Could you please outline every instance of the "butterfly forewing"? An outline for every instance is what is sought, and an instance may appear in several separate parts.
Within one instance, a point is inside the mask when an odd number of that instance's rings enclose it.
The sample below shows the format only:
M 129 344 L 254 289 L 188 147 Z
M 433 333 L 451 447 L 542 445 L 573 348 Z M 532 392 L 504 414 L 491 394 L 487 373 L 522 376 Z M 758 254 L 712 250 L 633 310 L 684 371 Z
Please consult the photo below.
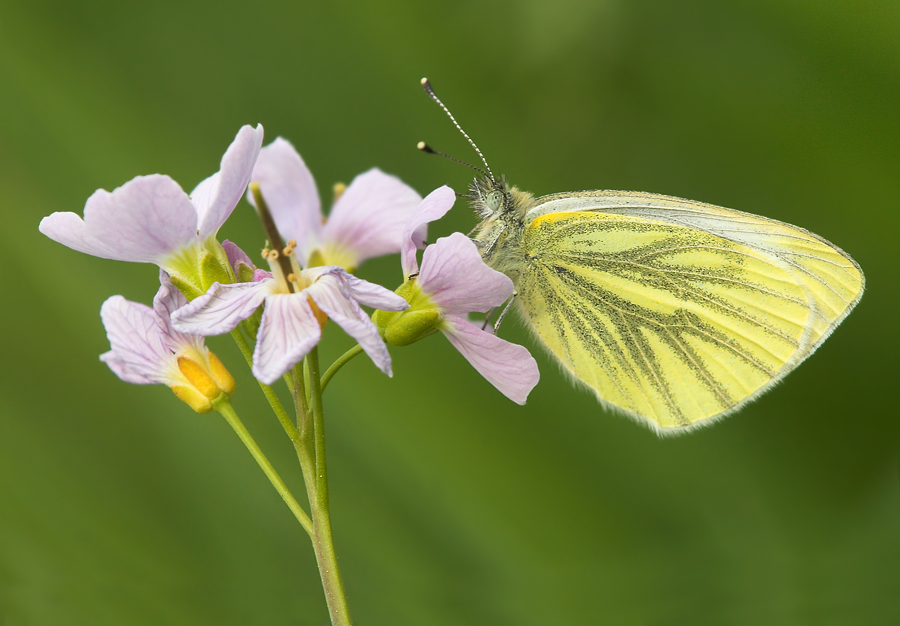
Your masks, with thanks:
M 776 237 L 784 237 L 790 244 L 781 246 L 796 256 L 795 265 L 775 259 L 759 247 L 688 224 L 637 215 L 602 212 L 594 206 L 574 207 L 571 202 L 543 212 L 544 203 L 533 209 L 521 245 L 526 259 L 517 287 L 524 313 L 539 336 L 572 374 L 595 391 L 600 399 L 662 428 L 682 428 L 728 412 L 761 392 L 802 360 L 838 316 L 845 314 L 839 306 L 827 308 L 833 290 L 845 298 L 853 288 L 849 280 L 836 285 L 823 266 L 832 263 L 832 246 L 820 251 L 818 238 L 800 242 L 776 230 L 763 244 L 777 247 Z
M 642 192 L 595 191 L 552 195 L 538 199 L 538 204 L 526 215 L 529 220 L 557 212 L 591 211 L 636 217 L 702 231 L 749 247 L 785 269 L 803 289 L 810 306 L 810 315 L 801 348 L 795 356 L 795 365 L 811 354 L 859 301 L 864 289 L 864 277 L 857 263 L 841 249 L 822 238 L 801 228 L 775 220 L 722 207 L 674 197 Z

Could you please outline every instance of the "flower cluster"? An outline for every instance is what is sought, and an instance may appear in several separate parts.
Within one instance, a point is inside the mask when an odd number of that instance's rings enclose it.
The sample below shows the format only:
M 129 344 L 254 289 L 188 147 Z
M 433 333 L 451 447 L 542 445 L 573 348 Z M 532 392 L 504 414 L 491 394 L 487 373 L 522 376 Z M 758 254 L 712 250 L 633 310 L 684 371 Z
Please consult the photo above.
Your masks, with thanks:
M 41 221 L 40 232 L 69 247 L 98 257 L 159 265 L 161 286 L 152 308 L 113 295 L 100 311 L 112 349 L 100 358 L 123 380 L 137 384 L 164 383 L 193 408 L 203 413 L 234 391 L 234 381 L 201 337 L 235 331 L 239 326 L 256 336 L 252 367 L 256 379 L 269 386 L 287 373 L 317 345 L 329 318 L 351 336 L 382 372 L 392 375 L 388 345 L 403 346 L 440 331 L 483 376 L 510 399 L 522 404 L 538 380 L 537 365 L 527 350 L 469 322 L 468 313 L 492 310 L 513 296 L 511 279 L 484 264 L 474 244 L 462 233 L 454 233 L 425 248 L 420 268 L 415 250 L 424 247 L 428 224 L 442 217 L 453 205 L 456 195 L 445 186 L 424 197 L 395 177 L 374 168 L 357 176 L 348 187 L 337 186 L 335 203 L 326 221 L 312 175 L 293 146 L 281 137 L 262 148 L 263 127 L 243 126 L 223 156 L 220 169 L 187 194 L 173 179 L 163 175 L 140 176 L 111 192 L 99 189 L 86 201 L 83 218 L 73 213 L 55 213 Z M 245 194 L 261 216 L 269 244 L 262 254 L 269 269 L 257 269 L 248 255 L 230 241 L 219 243 L 215 235 Z M 366 259 L 400 252 L 404 282 L 395 292 L 352 275 Z M 361 306 L 377 310 L 371 318 Z
M 491 332 L 487 332 L 468 321 L 468 314 L 472 312 L 484 313 L 505 303 L 514 293 L 513 283 L 507 276 L 490 268 L 483 262 L 475 244 L 460 232 L 439 240 L 425 249 L 420 268 L 416 256 L 416 234 L 422 227 L 446 214 L 455 202 L 455 193 L 447 186 L 434 190 L 419 206 L 405 228 L 401 253 L 401 263 L 406 281 L 398 290 L 411 305 L 407 310 L 399 314 L 390 315 L 379 312 L 376 319 L 383 325 L 385 340 L 394 345 L 406 345 L 439 330 L 476 370 L 505 395 L 519 404 L 524 404 L 529 393 L 539 380 L 537 364 L 525 348 L 501 339 Z

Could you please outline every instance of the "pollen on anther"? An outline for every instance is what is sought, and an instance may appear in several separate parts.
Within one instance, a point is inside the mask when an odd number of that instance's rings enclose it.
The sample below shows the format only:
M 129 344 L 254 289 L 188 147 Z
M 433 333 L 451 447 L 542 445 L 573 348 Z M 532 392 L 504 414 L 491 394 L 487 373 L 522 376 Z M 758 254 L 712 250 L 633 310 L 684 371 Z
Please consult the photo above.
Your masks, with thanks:
M 288 282 L 296 282 L 296 275 L 293 273 L 289 273 L 287 277 Z
M 268 260 L 273 262 L 277 260 L 280 256 L 278 250 L 272 249 L 269 254 Z

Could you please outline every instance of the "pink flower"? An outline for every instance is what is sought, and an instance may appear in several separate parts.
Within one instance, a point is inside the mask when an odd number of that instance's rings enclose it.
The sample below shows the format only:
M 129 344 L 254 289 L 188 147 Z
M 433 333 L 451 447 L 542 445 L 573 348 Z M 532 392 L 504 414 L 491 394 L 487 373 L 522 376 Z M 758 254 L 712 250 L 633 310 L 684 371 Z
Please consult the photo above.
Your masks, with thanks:
M 386 289 L 353 276 L 335 265 L 298 270 L 285 278 L 276 263 L 271 263 L 273 273 L 256 270 L 253 281 L 226 285 L 215 283 L 206 294 L 197 298 L 173 314 L 173 325 L 181 332 L 202 335 L 216 335 L 228 332 L 253 314 L 261 304 L 265 304 L 253 357 L 253 372 L 257 379 L 266 384 L 272 384 L 311 351 L 320 341 L 324 315 L 333 320 L 355 339 L 378 367 L 390 376 L 392 372 L 388 351 L 375 326 L 366 313 L 360 308 L 360 304 L 385 310 L 398 311 L 409 307 L 404 299 Z
M 187 303 L 186 299 L 170 282 L 166 272 L 160 271 L 161 286 L 154 300 L 153 308 L 128 300 L 118 295 L 110 297 L 101 307 L 101 316 L 112 349 L 100 357 L 121 380 L 135 384 L 163 384 L 171 387 L 177 396 L 199 412 L 209 412 L 212 408 L 212 401 L 222 394 L 229 395 L 235 390 L 234 380 L 215 355 L 206 348 L 202 337 L 181 333 L 171 326 L 171 314 Z
M 418 193 L 397 178 L 374 168 L 356 177 L 337 199 L 327 220 L 323 216 L 318 192 L 313 177 L 298 153 L 288 141 L 279 137 L 262 149 L 250 180 L 257 183 L 281 235 L 287 240 L 295 240 L 297 257 L 301 266 L 338 265 L 351 272 L 367 259 L 400 251 L 405 225 L 421 200 Z
M 425 248 L 420 269 L 416 256 L 416 237 L 422 226 L 443 216 L 453 206 L 455 193 L 446 185 L 434 191 L 422 201 L 405 229 L 401 260 L 403 271 L 408 280 L 397 292 L 410 301 L 410 309 L 400 314 L 377 314 L 376 321 L 384 330 L 385 340 L 399 346 L 411 343 L 437 330 L 441 331 L 479 373 L 511 400 L 522 405 L 540 378 L 536 362 L 524 347 L 506 341 L 468 321 L 468 312 L 486 312 L 505 303 L 514 293 L 513 283 L 507 276 L 487 266 L 483 261 L 474 243 L 462 233 L 454 233 Z
M 215 239 L 218 230 L 229 216 L 245 192 L 262 143 L 264 129 L 243 126 L 222 158 L 220 170 L 199 184 L 189 196 L 171 177 L 158 174 L 137 177 L 112 192 L 97 190 L 86 202 L 83 218 L 72 212 L 56 212 L 41 221 L 39 230 L 50 238 L 71 248 L 91 255 L 115 260 L 153 263 L 196 288 L 198 292 L 204 291 L 199 274 L 201 261 L 206 254 L 219 255 L 221 249 Z

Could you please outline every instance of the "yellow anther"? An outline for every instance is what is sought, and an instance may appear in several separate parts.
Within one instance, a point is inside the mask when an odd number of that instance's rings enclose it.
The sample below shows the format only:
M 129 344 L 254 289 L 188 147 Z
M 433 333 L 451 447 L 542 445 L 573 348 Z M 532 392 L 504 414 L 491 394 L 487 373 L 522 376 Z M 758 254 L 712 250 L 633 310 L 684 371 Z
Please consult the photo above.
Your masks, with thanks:
M 275 262 L 279 257 L 280 256 L 278 250 L 274 249 L 270 251 L 268 259 L 271 262 Z
M 297 282 L 297 278 L 295 274 L 294 273 L 290 273 L 287 277 L 288 282 L 292 283 Z

